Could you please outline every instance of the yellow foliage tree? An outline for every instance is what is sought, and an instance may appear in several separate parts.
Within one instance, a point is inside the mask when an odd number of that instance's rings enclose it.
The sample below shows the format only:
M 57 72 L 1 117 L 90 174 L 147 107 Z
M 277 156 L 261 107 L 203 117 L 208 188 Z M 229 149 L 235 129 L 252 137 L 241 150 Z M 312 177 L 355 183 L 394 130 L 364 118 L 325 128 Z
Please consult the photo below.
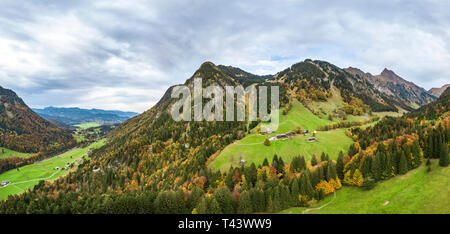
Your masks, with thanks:
M 346 184 L 351 185 L 352 183 L 351 172 L 349 169 L 344 175 L 344 181 L 343 179 L 344 184 Z
M 356 169 L 353 175 L 353 185 L 360 187 L 361 187 L 364 181 L 364 179 L 362 173 L 358 170 L 360 169 Z
M 328 182 L 324 180 L 320 181 L 316 186 L 316 190 L 319 191 L 320 191 L 321 188 L 324 192 L 326 196 L 327 195 L 333 193 L 335 190 L 333 186 Z
M 334 179 L 330 179 L 329 184 L 330 182 L 330 184 L 335 190 L 339 190 L 342 186 L 342 185 L 339 178 L 336 178 L 336 180 Z

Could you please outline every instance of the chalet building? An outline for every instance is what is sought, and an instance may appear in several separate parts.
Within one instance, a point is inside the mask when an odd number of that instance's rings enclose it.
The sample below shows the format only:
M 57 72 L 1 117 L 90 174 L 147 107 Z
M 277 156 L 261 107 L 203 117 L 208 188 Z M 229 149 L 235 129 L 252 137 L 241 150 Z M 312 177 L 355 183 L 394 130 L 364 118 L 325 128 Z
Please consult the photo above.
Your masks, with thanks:
M 277 134 L 275 137 L 278 139 L 282 139 L 287 138 L 289 137 L 285 134 Z
M 307 142 L 314 142 L 318 139 L 315 137 L 308 137 L 307 140 Z
M 291 137 L 295 136 L 295 132 L 294 131 L 290 131 L 285 134 L 289 137 Z

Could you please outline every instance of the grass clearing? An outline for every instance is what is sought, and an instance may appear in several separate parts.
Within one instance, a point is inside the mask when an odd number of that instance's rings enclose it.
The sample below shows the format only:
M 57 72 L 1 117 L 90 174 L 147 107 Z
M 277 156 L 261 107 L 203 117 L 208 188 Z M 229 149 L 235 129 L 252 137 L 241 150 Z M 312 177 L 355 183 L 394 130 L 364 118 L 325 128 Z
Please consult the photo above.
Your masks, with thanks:
M 352 214 L 393 214 L 397 213 L 408 214 L 435 213 L 441 213 L 446 214 L 450 213 L 450 166 L 444 168 L 438 166 L 438 160 L 432 160 L 432 171 L 428 173 L 425 165 L 411 171 L 404 175 L 397 176 L 387 181 L 379 182 L 374 189 L 367 191 L 354 187 L 349 187 L 345 186 L 336 193 L 336 198 L 333 202 L 319 210 L 310 210 L 308 214 L 324 213 L 341 214 L 339 213 Z M 301 214 L 304 210 L 309 209 L 302 207 L 295 207 L 279 212 L 285 214 Z M 309 208 L 320 207 L 333 199 L 333 195 L 329 195 L 322 201 Z
M 290 162 L 294 156 L 303 155 L 307 159 L 311 158 L 314 153 L 319 157 L 322 152 L 328 153 L 332 159 L 337 158 L 339 151 L 346 152 L 352 140 L 345 135 L 345 129 L 339 129 L 326 132 L 317 132 L 318 141 L 314 142 L 307 142 L 305 138 L 313 136 L 310 134 L 306 136 L 298 135 L 291 139 L 272 141 L 270 146 L 265 146 L 263 143 L 265 139 L 280 133 L 283 133 L 294 130 L 298 126 L 311 132 L 319 126 L 332 122 L 327 119 L 322 119 L 312 113 L 297 100 L 293 100 L 292 104 L 292 108 L 287 115 L 281 115 L 278 129 L 272 135 L 262 135 L 253 133 L 238 141 L 227 146 L 220 154 L 209 166 L 213 168 L 223 170 L 227 170 L 231 165 L 238 166 L 241 157 L 246 160 L 248 164 L 254 163 L 257 165 L 261 164 L 265 158 L 271 161 L 275 153 L 282 158 L 286 162 Z
M 0 200 L 6 199 L 10 195 L 23 193 L 27 189 L 31 189 L 42 180 L 51 181 L 68 173 L 70 170 L 54 170 L 55 167 L 64 168 L 66 164 L 75 162 L 89 151 L 89 148 L 97 148 L 102 146 L 106 143 L 104 139 L 94 143 L 89 146 L 84 148 L 79 148 L 73 149 L 62 154 L 36 163 L 20 167 L 19 170 L 13 169 L 4 173 L 0 174 L 0 181 L 10 181 L 11 184 L 4 187 L 0 187 Z
M 345 129 L 339 129 L 337 130 L 322 132 L 318 132 L 316 135 L 319 140 L 315 142 L 307 142 L 306 138 L 311 136 L 298 135 L 291 139 L 272 141 L 270 146 L 265 146 L 262 142 L 267 137 L 259 135 L 252 135 L 226 147 L 216 159 L 209 165 L 215 169 L 226 170 L 232 165 L 235 167 L 239 165 L 241 155 L 247 162 L 247 164 L 255 163 L 257 165 L 261 164 L 266 157 L 270 162 L 275 154 L 282 157 L 285 162 L 290 162 L 294 156 L 303 155 L 308 161 L 314 153 L 318 158 L 322 152 L 328 153 L 331 159 L 336 159 L 340 150 L 346 153 L 349 146 L 353 141 L 345 135 Z
M 88 128 L 101 126 L 101 124 L 94 122 L 88 122 L 90 123 L 85 123 L 74 125 L 73 126 L 83 129 L 88 129 Z
M 13 156 L 22 157 L 26 157 L 32 155 L 32 153 L 23 153 L 12 150 L 2 147 L 0 147 L 0 158 L 7 158 Z M 4 153 L 2 153 L 3 151 L 4 149 Z
M 247 164 L 255 163 L 257 165 L 261 164 L 266 157 L 270 162 L 275 154 L 283 158 L 284 162 L 290 162 L 294 156 L 303 155 L 307 160 L 311 158 L 313 154 L 319 157 L 322 152 L 328 153 L 332 159 L 336 159 L 340 150 L 346 153 L 352 141 L 345 133 L 345 129 L 338 129 L 324 132 L 324 131 L 317 132 L 318 142 L 306 142 L 306 138 L 312 136 L 311 134 L 306 136 L 297 136 L 291 139 L 272 141 L 270 146 L 263 145 L 264 140 L 278 134 L 295 130 L 298 125 L 311 132 L 319 127 L 334 122 L 342 121 L 336 117 L 333 121 L 315 115 L 298 101 L 294 98 L 291 103 L 293 108 L 285 115 L 280 115 L 280 120 L 278 128 L 273 134 L 267 135 L 261 135 L 252 130 L 252 134 L 247 135 L 246 137 L 227 146 L 212 162 L 209 166 L 215 169 L 226 170 L 232 165 L 238 167 L 241 157 L 246 160 Z M 328 102 L 315 102 L 314 105 L 319 107 L 323 110 L 331 112 L 335 109 L 344 105 L 341 96 L 334 93 Z M 347 121 L 356 121 L 369 119 L 369 116 L 357 116 L 347 115 Z M 390 112 L 379 112 L 375 114 L 381 117 L 388 115 L 401 115 L 400 113 Z M 374 125 L 376 123 L 372 123 L 362 127 Z M 263 123 L 261 129 L 265 128 Z

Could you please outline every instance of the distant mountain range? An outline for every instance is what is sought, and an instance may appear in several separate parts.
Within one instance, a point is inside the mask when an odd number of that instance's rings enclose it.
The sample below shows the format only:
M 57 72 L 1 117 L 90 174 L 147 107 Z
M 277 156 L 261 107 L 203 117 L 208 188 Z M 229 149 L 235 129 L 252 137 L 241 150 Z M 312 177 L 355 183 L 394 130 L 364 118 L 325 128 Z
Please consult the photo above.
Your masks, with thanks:
M 102 124 L 105 123 L 119 123 L 124 121 L 137 115 L 139 113 L 131 112 L 127 112 L 112 110 L 90 109 L 83 109 L 76 107 L 65 108 L 55 107 L 47 107 L 42 109 L 34 108 L 33 109 L 35 112 L 44 118 L 55 123 L 56 124 L 61 126 L 66 125 L 72 125 L 90 122 L 94 122 Z
M 440 97 L 443 92 L 449 87 L 450 87 L 450 84 L 447 84 L 445 85 L 440 88 L 430 88 L 432 89 L 428 90 L 428 93 L 437 97 Z

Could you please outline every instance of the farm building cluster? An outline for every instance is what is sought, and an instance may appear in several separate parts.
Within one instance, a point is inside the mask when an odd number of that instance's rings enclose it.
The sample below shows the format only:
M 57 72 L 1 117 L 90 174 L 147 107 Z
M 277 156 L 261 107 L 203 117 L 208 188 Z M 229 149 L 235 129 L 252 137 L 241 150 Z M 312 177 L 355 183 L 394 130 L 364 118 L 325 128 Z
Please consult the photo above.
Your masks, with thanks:
M 295 136 L 295 132 L 291 131 L 289 131 L 289 132 L 281 134 L 278 134 L 273 137 L 272 137 L 268 140 L 273 141 L 283 139 L 285 139 L 290 138 Z
M 65 170 L 69 169 L 72 165 L 75 165 L 75 163 L 79 165 L 80 164 L 84 161 L 82 160 L 84 159 L 80 158 L 75 161 L 77 162 L 69 163 L 69 162 L 62 168 L 64 169 L 59 168 L 61 167 L 56 166 L 54 169 L 54 170 Z
M 269 141 L 274 141 L 284 139 L 288 139 L 293 137 L 297 134 L 293 131 L 290 131 L 282 134 L 278 134 L 270 138 L 269 137 Z M 313 142 L 319 139 L 314 135 L 318 132 L 314 131 L 313 132 L 313 137 L 308 137 L 307 140 L 306 138 L 307 142 Z M 305 136 L 309 134 L 309 130 L 303 130 L 302 133 Z M 271 130 L 269 132 L 266 128 L 266 133 L 272 132 L 272 130 L 273 129 L 267 128 Z

